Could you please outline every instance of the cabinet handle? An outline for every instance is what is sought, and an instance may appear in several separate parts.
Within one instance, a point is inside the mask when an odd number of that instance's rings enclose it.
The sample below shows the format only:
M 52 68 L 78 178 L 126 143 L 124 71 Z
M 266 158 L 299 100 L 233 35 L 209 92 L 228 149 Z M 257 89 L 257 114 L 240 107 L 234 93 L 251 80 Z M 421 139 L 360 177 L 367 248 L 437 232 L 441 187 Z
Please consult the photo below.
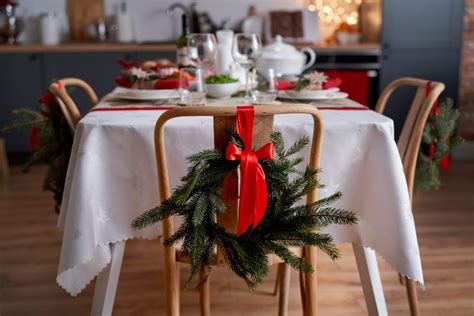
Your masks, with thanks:
M 383 61 L 384 60 L 389 60 L 389 55 L 385 54 L 382 56 Z
M 29 56 L 29 60 L 32 61 L 36 61 L 38 58 L 37 54 L 32 54 Z
M 374 70 L 370 70 L 367 72 L 367 76 L 370 78 L 374 78 L 378 77 L 378 72 Z
M 382 46 L 384 49 L 389 49 L 390 47 L 391 46 L 387 43 L 383 43 Z

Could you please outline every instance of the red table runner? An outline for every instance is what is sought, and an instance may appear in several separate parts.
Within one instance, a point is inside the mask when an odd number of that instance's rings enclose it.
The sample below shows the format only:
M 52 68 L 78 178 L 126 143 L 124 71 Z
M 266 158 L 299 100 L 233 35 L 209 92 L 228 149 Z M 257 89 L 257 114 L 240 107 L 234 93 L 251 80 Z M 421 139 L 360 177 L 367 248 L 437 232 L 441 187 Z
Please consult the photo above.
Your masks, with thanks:
M 175 107 L 158 107 L 147 106 L 143 107 L 116 107 L 98 108 L 94 108 L 90 110 L 90 112 L 107 111 L 138 111 L 143 110 L 147 111 L 150 110 L 163 111 L 168 110 L 173 108 Z M 317 108 L 320 110 L 371 110 L 367 107 L 353 107 L 347 106 L 349 107 L 325 107 Z

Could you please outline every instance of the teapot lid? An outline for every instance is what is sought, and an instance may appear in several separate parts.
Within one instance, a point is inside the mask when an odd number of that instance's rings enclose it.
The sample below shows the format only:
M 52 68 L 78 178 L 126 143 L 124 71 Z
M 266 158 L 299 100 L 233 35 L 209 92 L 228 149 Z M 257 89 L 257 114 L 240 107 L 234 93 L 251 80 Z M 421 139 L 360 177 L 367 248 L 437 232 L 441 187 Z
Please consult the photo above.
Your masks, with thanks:
M 277 35 L 274 42 L 270 44 L 265 46 L 262 51 L 262 57 L 269 58 L 277 58 L 294 59 L 298 59 L 302 58 L 303 54 L 301 53 L 293 46 L 284 42 L 282 35 Z

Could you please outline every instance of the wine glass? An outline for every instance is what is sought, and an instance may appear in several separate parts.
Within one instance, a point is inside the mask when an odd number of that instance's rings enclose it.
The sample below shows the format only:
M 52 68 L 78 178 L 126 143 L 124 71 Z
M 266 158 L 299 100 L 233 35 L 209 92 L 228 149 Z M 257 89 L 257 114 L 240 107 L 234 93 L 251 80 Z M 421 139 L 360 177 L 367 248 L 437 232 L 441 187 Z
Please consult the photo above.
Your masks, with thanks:
M 256 62 L 262 53 L 262 45 L 260 37 L 258 34 L 239 34 L 235 34 L 232 47 L 232 55 L 235 61 L 239 64 L 244 68 L 246 73 L 245 88 L 245 103 L 249 104 L 251 100 L 250 97 L 250 69 L 255 66 Z
M 187 51 L 188 57 L 196 68 L 206 68 L 212 66 L 216 58 L 217 51 L 216 46 L 217 46 L 215 37 L 213 34 L 205 33 L 196 33 L 188 35 L 187 46 Z

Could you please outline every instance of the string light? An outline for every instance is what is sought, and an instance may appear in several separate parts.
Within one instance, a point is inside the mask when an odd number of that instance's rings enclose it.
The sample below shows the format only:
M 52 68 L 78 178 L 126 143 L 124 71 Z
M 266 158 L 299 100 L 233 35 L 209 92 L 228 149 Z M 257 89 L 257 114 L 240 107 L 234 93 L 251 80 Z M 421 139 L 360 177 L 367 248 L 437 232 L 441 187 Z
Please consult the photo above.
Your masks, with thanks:
M 340 5 L 337 0 L 311 0 L 312 3 L 307 6 L 310 11 L 317 11 L 320 19 L 325 22 L 330 23 L 340 23 L 345 22 L 351 25 L 354 25 L 358 23 L 358 14 L 357 10 L 363 0 L 345 0 L 345 9 Z

